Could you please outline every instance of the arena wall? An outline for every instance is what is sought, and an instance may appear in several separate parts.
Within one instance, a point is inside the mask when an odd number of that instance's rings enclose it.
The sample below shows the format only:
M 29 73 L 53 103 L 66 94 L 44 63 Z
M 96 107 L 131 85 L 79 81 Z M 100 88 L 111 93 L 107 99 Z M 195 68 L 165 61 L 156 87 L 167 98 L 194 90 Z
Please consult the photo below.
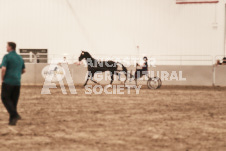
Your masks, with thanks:
M 219 66 L 215 68 L 215 84 L 219 86 L 226 86 L 226 77 L 225 79 L 226 75 L 226 66 Z
M 226 66 L 216 66 L 218 67 L 210 66 L 175 66 L 161 65 L 163 66 L 152 67 L 151 66 L 149 70 L 151 71 L 152 76 L 156 76 L 161 77 L 162 81 L 163 81 L 163 85 L 182 85 L 203 86 L 211 86 L 213 85 L 226 86 L 226 81 L 224 77 L 225 77 L 226 73 Z M 22 77 L 22 84 L 31 85 L 43 85 L 44 81 L 44 79 L 42 75 L 42 71 L 44 67 L 48 65 L 49 64 L 26 64 L 26 72 Z M 87 68 L 85 66 L 69 65 L 70 74 L 71 74 L 73 80 L 75 85 L 83 85 L 86 79 Z M 99 81 L 99 83 L 104 84 L 109 84 L 110 80 L 111 79 L 105 79 L 105 75 L 103 73 L 103 80 Z M 120 84 L 123 82 L 118 81 L 118 77 L 115 77 L 114 85 L 115 84 Z M 131 66 L 129 68 L 128 66 L 128 71 L 135 71 L 135 67 Z M 137 83 L 146 85 L 146 81 L 142 81 L 142 79 L 137 82 Z M 129 83 L 128 81 L 127 84 L 134 84 L 133 82 Z M 96 76 L 95 79 L 98 79 L 98 76 Z M 66 81 L 64 77 L 64 81 L 66 84 Z M 120 77 L 124 78 L 123 75 Z M 109 74 L 106 76 L 109 77 Z M 100 73 L 99 76 L 100 78 Z
M 7 41 L 16 41 L 18 48 L 47 48 L 50 54 L 78 54 L 79 56 L 81 49 L 89 51 L 93 54 L 116 55 L 138 55 L 138 53 L 148 55 L 209 55 L 213 56 L 220 55 L 224 55 L 224 39 L 225 17 L 225 2 L 223 0 L 216 4 L 196 4 L 180 5 L 176 4 L 176 0 L 96 0 L 69 0 L 70 6 L 64 0 L 22 0 L 18 1 L 14 0 L 2 0 L 0 3 L 0 18 L 1 22 L 0 27 L 0 53 L 5 53 L 5 46 Z M 139 53 L 136 46 L 140 46 Z

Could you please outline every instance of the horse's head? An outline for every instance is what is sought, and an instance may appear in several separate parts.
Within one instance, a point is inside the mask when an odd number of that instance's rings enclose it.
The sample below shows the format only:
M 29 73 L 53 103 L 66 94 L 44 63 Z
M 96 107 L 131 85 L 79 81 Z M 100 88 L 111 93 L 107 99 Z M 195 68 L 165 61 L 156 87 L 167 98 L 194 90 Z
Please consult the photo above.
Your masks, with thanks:
M 84 59 L 91 58 L 91 55 L 87 52 L 86 51 L 82 51 L 79 57 L 79 61 L 80 61 Z

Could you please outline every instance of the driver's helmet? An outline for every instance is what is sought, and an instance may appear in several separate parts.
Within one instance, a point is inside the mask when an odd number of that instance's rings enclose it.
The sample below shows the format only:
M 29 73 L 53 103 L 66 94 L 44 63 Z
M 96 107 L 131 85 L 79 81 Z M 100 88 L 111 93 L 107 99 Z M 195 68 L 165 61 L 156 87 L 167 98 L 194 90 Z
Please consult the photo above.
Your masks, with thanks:
M 143 60 L 147 60 L 149 59 L 145 56 L 144 55 Z

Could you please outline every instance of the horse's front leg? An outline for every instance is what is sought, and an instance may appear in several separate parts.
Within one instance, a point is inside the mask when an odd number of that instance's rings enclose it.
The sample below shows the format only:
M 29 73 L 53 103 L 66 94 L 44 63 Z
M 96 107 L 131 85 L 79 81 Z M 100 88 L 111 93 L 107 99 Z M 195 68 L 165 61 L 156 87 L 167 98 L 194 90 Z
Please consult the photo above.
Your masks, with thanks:
M 89 79 L 89 75 L 88 74 L 87 79 L 84 85 L 85 86 L 86 86 Z
M 94 80 L 93 79 L 91 76 L 91 81 L 92 81 L 97 84 L 98 84 L 98 82 Z
M 84 86 L 86 86 L 88 81 L 89 81 L 90 76 L 91 76 L 90 72 L 89 72 L 85 83 Z
M 94 80 L 93 79 L 95 73 L 92 73 L 91 77 L 91 81 L 92 81 L 97 84 L 97 83 L 99 83 Z

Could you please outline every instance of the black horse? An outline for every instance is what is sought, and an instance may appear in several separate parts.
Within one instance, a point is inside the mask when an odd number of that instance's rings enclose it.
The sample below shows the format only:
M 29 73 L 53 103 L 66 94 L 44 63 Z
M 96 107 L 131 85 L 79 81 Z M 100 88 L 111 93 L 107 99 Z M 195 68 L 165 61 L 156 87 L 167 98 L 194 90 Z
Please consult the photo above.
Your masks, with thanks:
M 97 83 L 93 78 L 95 73 L 100 72 L 110 71 L 111 77 L 111 81 L 110 83 L 111 85 L 114 79 L 114 74 L 119 76 L 120 74 L 120 72 L 124 72 L 125 76 L 126 74 L 126 80 L 125 78 L 124 85 L 127 79 L 127 68 L 122 64 L 118 62 L 110 61 L 99 61 L 93 58 L 88 52 L 84 51 L 82 51 L 81 56 L 80 54 L 79 61 L 80 61 L 84 59 L 87 61 L 88 71 L 88 76 L 86 81 L 84 85 L 85 86 L 86 86 L 89 79 L 91 78 L 91 81 L 95 82 L 93 83 Z M 118 68 L 119 66 L 117 65 L 121 65 L 122 69 L 120 71 Z

